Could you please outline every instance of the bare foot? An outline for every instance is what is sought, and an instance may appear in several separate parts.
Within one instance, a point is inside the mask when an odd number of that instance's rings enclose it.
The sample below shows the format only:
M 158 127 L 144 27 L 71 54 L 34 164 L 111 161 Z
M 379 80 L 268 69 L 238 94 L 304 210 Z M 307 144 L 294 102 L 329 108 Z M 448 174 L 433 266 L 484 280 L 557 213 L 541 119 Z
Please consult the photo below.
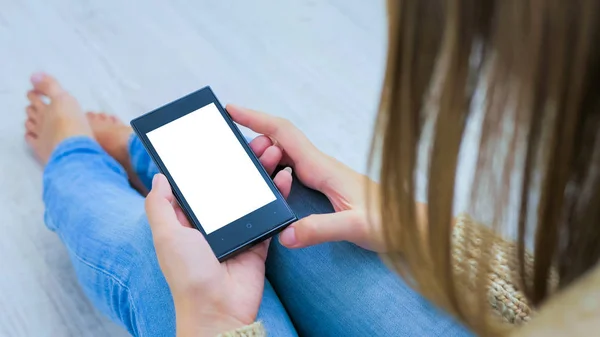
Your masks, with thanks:
M 131 127 L 125 124 L 114 116 L 103 113 L 91 112 L 86 113 L 87 120 L 93 132 L 95 138 L 105 151 L 120 163 L 125 169 L 128 175 L 131 184 L 137 191 L 143 195 L 148 194 L 147 190 L 133 169 L 130 159 L 128 147 L 128 141 L 133 131 Z
M 45 165 L 55 147 L 64 139 L 74 136 L 86 136 L 93 137 L 92 131 L 77 101 L 67 92 L 61 86 L 54 78 L 46 74 L 38 73 L 30 77 L 34 88 L 26 94 L 30 104 L 26 109 L 27 119 L 25 123 L 26 134 L 25 139 L 34 152 L 41 163 Z M 44 96 L 50 102 L 44 103 Z
M 131 166 L 129 158 L 128 147 L 128 140 L 132 132 L 132 128 L 126 125 L 115 117 L 104 113 L 91 112 L 87 112 L 86 115 L 87 120 L 93 132 L 95 138 L 105 151 L 118 161 L 121 165 L 126 166 L 125 164 Z

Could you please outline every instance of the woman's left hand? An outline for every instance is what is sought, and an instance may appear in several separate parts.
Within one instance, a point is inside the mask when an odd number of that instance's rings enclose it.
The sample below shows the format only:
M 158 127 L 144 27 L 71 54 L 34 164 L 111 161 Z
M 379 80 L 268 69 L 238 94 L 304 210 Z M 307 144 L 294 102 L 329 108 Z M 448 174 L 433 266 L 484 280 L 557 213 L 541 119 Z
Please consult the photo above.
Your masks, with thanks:
M 153 187 L 146 199 L 146 209 L 160 266 L 172 292 L 175 306 L 178 336 L 210 336 L 251 324 L 255 321 L 262 297 L 264 284 L 265 263 L 269 242 L 266 241 L 222 263 L 218 261 L 209 245 L 201 233 L 192 227 L 174 199 L 169 183 L 163 175 L 157 174 L 153 180 Z M 268 171 L 272 172 L 281 158 L 281 151 L 270 143 L 267 137 L 260 137 L 251 143 L 252 148 Z M 273 179 L 285 198 L 289 194 L 292 180 L 290 172 L 283 170 Z

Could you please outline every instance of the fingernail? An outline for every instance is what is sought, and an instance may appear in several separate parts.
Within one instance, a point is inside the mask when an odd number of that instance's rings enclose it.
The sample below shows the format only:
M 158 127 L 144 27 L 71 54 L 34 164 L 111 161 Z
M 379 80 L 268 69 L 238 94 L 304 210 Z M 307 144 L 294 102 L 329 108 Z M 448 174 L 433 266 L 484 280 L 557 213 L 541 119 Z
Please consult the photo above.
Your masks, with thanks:
M 291 167 L 287 167 L 283 169 L 283 170 L 288 172 L 291 175 L 293 171 Z
M 280 243 L 281 243 L 286 246 L 291 247 L 296 245 L 297 243 L 297 239 L 295 233 L 295 228 L 293 227 L 289 227 L 282 232 L 279 237 Z
M 39 72 L 32 75 L 31 80 L 34 84 L 37 84 L 41 82 L 44 78 L 45 74 L 41 72 Z

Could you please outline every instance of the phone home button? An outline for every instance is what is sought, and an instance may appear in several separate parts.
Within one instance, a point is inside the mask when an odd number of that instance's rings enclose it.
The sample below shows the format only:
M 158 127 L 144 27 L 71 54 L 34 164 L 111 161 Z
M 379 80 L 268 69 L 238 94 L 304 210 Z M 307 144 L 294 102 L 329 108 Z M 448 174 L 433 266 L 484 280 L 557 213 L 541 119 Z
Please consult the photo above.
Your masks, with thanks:
M 246 226 L 246 228 L 251 229 L 252 228 L 252 224 L 251 223 L 247 223 Z

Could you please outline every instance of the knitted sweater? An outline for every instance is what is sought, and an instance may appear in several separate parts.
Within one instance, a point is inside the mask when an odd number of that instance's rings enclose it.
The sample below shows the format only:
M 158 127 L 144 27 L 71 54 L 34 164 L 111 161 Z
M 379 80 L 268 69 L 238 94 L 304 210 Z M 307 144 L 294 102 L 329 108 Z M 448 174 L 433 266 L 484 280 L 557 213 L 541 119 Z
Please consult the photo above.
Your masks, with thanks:
M 462 282 L 456 282 L 464 287 L 459 292 L 469 293 L 468 289 L 473 289 L 478 281 L 478 266 L 477 262 L 482 250 L 481 244 L 484 240 L 491 243 L 490 255 L 491 263 L 491 268 L 486 280 L 490 310 L 501 318 L 504 322 L 512 324 L 521 324 L 530 320 L 532 310 L 526 301 L 524 294 L 519 290 L 517 277 L 518 261 L 515 253 L 517 248 L 515 243 L 506 241 L 486 226 L 475 223 L 469 216 L 462 215 L 457 218 L 453 232 L 453 262 L 455 275 Z M 219 337 L 267 337 L 266 332 L 260 321 L 245 327 L 219 335 Z M 531 255 L 526 254 L 526 271 L 531 269 L 533 259 Z

